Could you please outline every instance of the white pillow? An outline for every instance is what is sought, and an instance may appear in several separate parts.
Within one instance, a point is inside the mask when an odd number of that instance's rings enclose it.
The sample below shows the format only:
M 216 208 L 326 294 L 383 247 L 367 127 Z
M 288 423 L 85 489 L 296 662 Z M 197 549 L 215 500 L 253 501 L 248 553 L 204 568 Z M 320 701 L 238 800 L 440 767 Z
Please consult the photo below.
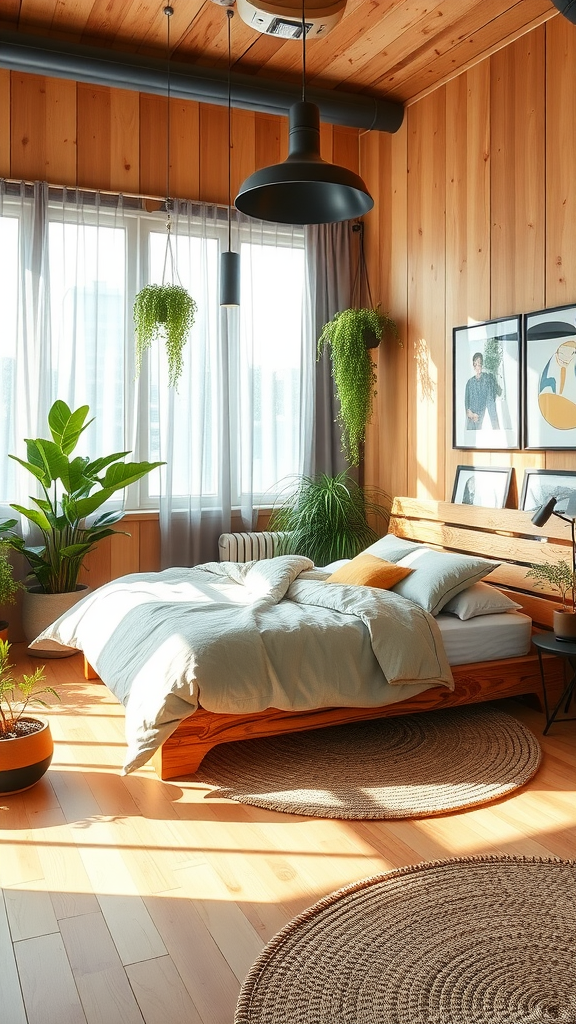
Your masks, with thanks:
M 405 557 L 400 559 L 397 564 L 410 567 L 414 570 L 411 574 L 394 586 L 392 590 L 416 604 L 433 615 L 437 615 L 448 602 L 459 593 L 482 579 L 495 569 L 501 563 L 473 556 L 433 550 L 429 548 L 420 546 L 419 550 L 413 551 Z
M 514 610 L 521 610 L 522 605 L 515 602 L 493 586 L 480 582 L 467 588 L 451 599 L 442 609 L 443 613 L 450 613 L 457 616 L 463 621 L 478 616 L 499 613 Z
M 425 548 L 425 546 L 418 542 L 405 540 L 392 534 L 387 534 L 366 548 L 362 553 L 365 554 L 371 554 L 390 562 L 396 563 L 413 551 L 419 549 Z

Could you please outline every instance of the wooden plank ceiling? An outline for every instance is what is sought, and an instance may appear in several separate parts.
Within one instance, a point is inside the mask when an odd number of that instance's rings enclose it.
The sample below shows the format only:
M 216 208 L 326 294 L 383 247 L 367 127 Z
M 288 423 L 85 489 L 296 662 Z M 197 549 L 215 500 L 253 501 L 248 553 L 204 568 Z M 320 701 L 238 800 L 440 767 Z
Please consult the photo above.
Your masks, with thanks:
M 559 15 L 551 0 L 355 0 L 349 0 L 343 19 L 327 37 L 309 42 L 307 49 L 307 80 L 311 86 L 377 95 L 408 102 L 549 17 Z M 61 38 L 68 42 L 160 57 L 166 57 L 166 20 L 160 0 L 0 0 L 0 27 L 31 35 Z M 225 10 L 210 0 L 173 0 L 174 13 L 170 25 L 172 59 L 209 67 L 227 66 L 227 34 Z M 236 17 L 232 25 L 233 70 L 273 80 L 299 81 L 301 73 L 301 46 L 297 41 L 280 39 L 257 33 Z

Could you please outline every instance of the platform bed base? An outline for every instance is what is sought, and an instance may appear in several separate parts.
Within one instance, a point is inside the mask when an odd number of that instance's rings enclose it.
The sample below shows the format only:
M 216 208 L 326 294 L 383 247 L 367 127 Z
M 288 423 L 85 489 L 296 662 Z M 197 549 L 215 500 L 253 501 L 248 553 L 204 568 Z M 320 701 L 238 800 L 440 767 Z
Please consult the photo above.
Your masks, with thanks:
M 526 696 L 541 710 L 543 706 L 541 678 L 537 654 L 530 654 L 522 657 L 453 667 L 455 691 L 434 687 L 410 700 L 375 708 L 331 708 L 300 712 L 281 711 L 274 709 L 248 715 L 216 714 L 200 709 L 183 721 L 153 756 L 152 763 L 159 777 L 164 780 L 194 774 L 208 751 L 220 743 L 289 733 L 351 722 L 433 710 L 502 698 Z M 544 656 L 549 701 L 563 690 L 563 665 L 560 659 Z

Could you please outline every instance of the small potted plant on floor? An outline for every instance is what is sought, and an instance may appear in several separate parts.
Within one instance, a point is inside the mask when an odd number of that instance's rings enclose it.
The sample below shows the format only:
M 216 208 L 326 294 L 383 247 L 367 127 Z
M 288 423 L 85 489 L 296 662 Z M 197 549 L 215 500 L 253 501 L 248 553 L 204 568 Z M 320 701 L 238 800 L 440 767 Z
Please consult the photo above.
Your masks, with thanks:
M 32 475 L 39 484 L 43 497 L 32 498 L 34 509 L 12 504 L 12 508 L 28 520 L 33 530 L 41 534 L 41 545 L 27 542 L 15 530 L 18 521 L 11 519 L 0 522 L 0 538 L 22 554 L 29 564 L 32 583 L 25 591 L 22 612 L 24 633 L 29 642 L 86 593 L 86 586 L 78 584 L 78 576 L 86 556 L 103 539 L 116 533 L 110 527 L 124 516 L 123 510 L 104 512 L 88 526 L 85 519 L 97 511 L 112 495 L 138 480 L 163 462 L 124 462 L 126 451 L 91 460 L 87 457 L 70 457 L 82 433 L 93 420 L 88 420 L 89 406 L 83 406 L 73 412 L 64 401 L 55 401 L 47 417 L 51 438 L 26 439 L 27 460 L 10 456 Z M 75 652 L 64 648 L 60 652 L 37 649 L 29 653 L 42 657 L 67 655 Z
M 11 546 L 8 541 L 0 539 L 0 605 L 10 605 L 15 603 L 18 590 L 22 588 L 22 585 L 14 579 L 13 568 L 10 559 L 10 552 Z M 8 640 L 8 622 L 0 618 L 0 640 Z
M 553 611 L 553 627 L 555 636 L 559 639 L 576 641 L 576 574 L 570 564 L 565 559 L 555 563 L 547 563 L 533 564 L 525 575 L 535 580 L 535 587 L 546 590 L 550 588 L 558 591 L 561 597 L 562 607 Z
M 324 326 L 318 342 L 318 358 L 329 345 L 332 364 L 332 372 L 340 405 L 338 420 L 342 428 L 342 449 L 351 465 L 359 465 L 367 424 L 371 418 L 377 380 L 376 367 L 371 357 L 369 349 L 377 346 L 385 333 L 390 334 L 398 340 L 398 330 L 395 321 L 386 313 L 376 308 L 352 308 L 339 312 Z
M 274 508 L 267 528 L 284 534 L 277 553 L 293 553 L 308 556 L 316 565 L 323 566 L 341 558 L 352 558 L 378 538 L 379 534 L 368 524 L 368 515 L 388 524 L 390 500 L 382 491 L 371 491 L 370 495 L 344 472 L 333 477 L 323 474 L 313 477 L 305 476 L 289 482 Z
M 12 674 L 13 666 L 8 663 L 10 644 L 0 639 L 0 794 L 6 794 L 20 792 L 31 787 L 39 780 L 49 767 L 53 752 L 53 741 L 48 721 L 26 713 L 32 707 L 49 707 L 43 696 L 49 694 L 58 699 L 58 693 L 50 686 L 44 685 L 44 667 L 40 667 L 31 675 L 24 675 L 17 681 Z

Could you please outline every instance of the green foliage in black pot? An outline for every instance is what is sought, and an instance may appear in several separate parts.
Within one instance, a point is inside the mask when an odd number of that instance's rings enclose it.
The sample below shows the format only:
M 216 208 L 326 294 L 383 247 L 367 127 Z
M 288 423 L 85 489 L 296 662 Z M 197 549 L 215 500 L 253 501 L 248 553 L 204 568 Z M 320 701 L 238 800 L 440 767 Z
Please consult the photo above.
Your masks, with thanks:
M 197 303 L 182 286 L 171 284 L 145 286 L 136 296 L 133 310 L 136 344 L 136 369 L 139 376 L 144 353 L 156 338 L 164 341 L 168 359 L 169 386 L 175 387 L 183 369 L 182 351 L 194 322 L 197 309 Z
M 318 342 L 318 357 L 320 357 L 326 346 L 330 346 L 333 376 L 340 404 L 338 420 L 342 428 L 342 450 L 351 465 L 359 465 L 367 424 L 371 418 L 377 380 L 376 367 L 370 355 L 368 344 L 372 347 L 374 337 L 377 345 L 386 331 L 398 339 L 398 330 L 395 321 L 386 313 L 381 312 L 379 308 L 350 308 L 336 314 L 324 327 Z

